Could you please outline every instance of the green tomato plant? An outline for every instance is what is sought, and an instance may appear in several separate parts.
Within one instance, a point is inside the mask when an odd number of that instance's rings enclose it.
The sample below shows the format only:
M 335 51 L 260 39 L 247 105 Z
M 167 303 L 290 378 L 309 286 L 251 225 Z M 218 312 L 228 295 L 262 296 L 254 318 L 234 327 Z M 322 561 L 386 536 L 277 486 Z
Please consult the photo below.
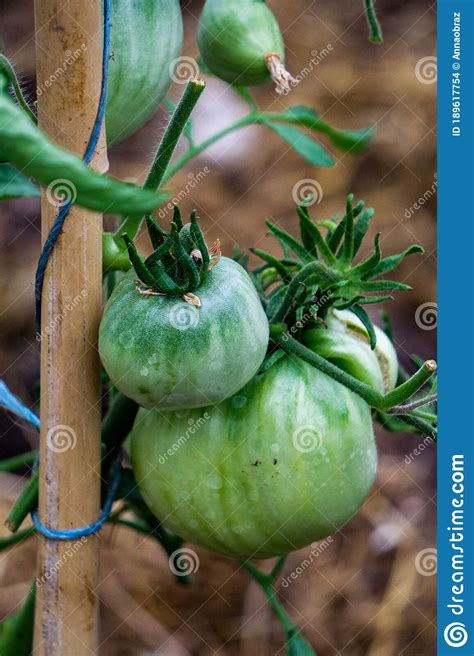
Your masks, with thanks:
M 167 199 L 162 186 L 193 159 L 228 134 L 253 124 L 268 128 L 313 166 L 333 166 L 334 158 L 313 136 L 322 134 L 336 150 L 356 154 L 367 148 L 373 130 L 341 131 L 324 122 L 312 108 L 297 106 L 278 112 L 261 112 L 247 87 L 275 80 L 279 91 L 287 91 L 292 78 L 284 67 L 284 44 L 277 21 L 263 1 L 206 0 L 197 35 L 203 69 L 227 82 L 249 108 L 245 116 L 198 144 L 194 139 L 191 114 L 206 85 L 199 79 L 190 79 L 177 105 L 164 101 L 170 117 L 142 189 L 93 172 L 78 158 L 53 144 L 39 129 L 9 59 L 0 56 L 0 199 L 39 195 L 34 182 L 47 187 L 59 176 L 73 183 L 78 205 L 123 215 L 115 232 L 103 233 L 104 287 L 109 298 L 101 321 L 99 347 L 111 404 L 102 426 L 102 474 L 104 495 L 110 482 L 112 465 L 124 444 L 130 452 L 134 469 L 124 468 L 109 523 L 124 525 L 158 541 L 170 559 L 187 541 L 238 560 L 263 591 L 286 636 L 286 654 L 314 654 L 278 601 L 275 585 L 288 553 L 335 532 L 353 517 L 370 493 L 377 467 L 374 421 L 391 430 L 436 436 L 436 366 L 433 361 L 417 362 L 418 370 L 409 376 L 398 363 L 387 319 L 383 329 L 373 324 L 365 306 L 391 301 L 393 292 L 410 290 L 408 286 L 385 278 L 406 257 L 423 251 L 416 245 L 399 254 L 382 257 L 379 234 L 375 237 L 373 254 L 361 262 L 357 257 L 374 213 L 349 195 L 343 216 L 314 222 L 305 204 L 297 208 L 299 238 L 268 221 L 267 228 L 283 249 L 280 257 L 259 249 L 251 250 L 263 263 L 250 269 L 248 255 L 237 249 L 233 258 L 222 257 L 218 242 L 208 246 L 194 211 L 186 224 L 176 206 L 170 226 L 159 226 L 150 212 Z M 107 114 L 108 142 L 116 142 L 141 126 L 162 101 L 182 45 L 182 23 L 177 0 L 137 3 L 121 0 L 114 5 L 111 70 Z M 23 609 L 0 627 L 0 652 L 12 654 L 17 636 L 16 654 L 30 654 L 34 594 L 30 594 Z M 38 500 L 38 476 L 35 470 L 6 520 L 13 536 L 0 540 L 0 549 L 7 549 L 35 532 L 20 527 Z M 145 260 L 139 255 L 133 242 L 144 220 L 153 250 Z M 383 39 L 372 1 L 363 0 L 372 42 Z M 0 470 L 13 471 L 34 462 L 34 452 L 0 463 Z M 271 574 L 262 574 L 249 560 L 278 557 Z M 174 150 L 183 135 L 188 149 L 173 161 Z M 179 584 L 188 580 L 178 562 L 173 569 Z

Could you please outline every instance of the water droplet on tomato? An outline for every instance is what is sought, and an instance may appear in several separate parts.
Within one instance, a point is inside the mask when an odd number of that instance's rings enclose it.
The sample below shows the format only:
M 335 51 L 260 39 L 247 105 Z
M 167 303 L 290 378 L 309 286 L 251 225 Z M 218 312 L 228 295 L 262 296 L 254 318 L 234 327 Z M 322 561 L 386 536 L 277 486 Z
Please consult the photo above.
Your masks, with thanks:
M 222 481 L 220 477 L 218 476 L 212 476 L 208 479 L 207 484 L 207 486 L 211 489 L 213 489 L 218 490 L 218 489 L 222 488 Z

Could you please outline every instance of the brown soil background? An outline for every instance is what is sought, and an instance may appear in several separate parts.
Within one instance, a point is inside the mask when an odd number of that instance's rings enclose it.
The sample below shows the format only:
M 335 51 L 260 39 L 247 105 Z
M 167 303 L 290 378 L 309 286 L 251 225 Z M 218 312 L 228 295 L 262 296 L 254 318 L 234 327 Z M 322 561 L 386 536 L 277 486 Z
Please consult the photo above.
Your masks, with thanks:
M 325 196 L 312 215 L 327 219 L 343 206 L 345 195 L 351 191 L 377 209 L 372 232 L 382 230 L 384 254 L 399 252 L 415 241 L 425 246 L 426 254 L 406 261 L 395 277 L 413 286 L 413 292 L 399 296 L 390 307 L 400 359 L 406 364 L 411 353 L 431 358 L 435 352 L 435 330 L 421 329 L 415 320 L 418 307 L 436 300 L 435 195 L 409 216 L 411 207 L 436 183 L 436 84 L 421 83 L 414 72 L 418 61 L 435 54 L 435 5 L 418 1 L 380 0 L 378 4 L 386 42 L 380 47 L 369 44 L 361 3 L 297 0 L 291 3 L 271 3 L 285 33 L 289 68 L 295 75 L 310 63 L 312 49 L 321 51 L 330 43 L 333 49 L 289 95 L 279 99 L 268 86 L 255 92 L 260 107 L 277 111 L 291 105 L 303 104 L 314 107 L 331 125 L 354 130 L 375 122 L 378 131 L 369 150 L 362 156 L 341 155 L 329 147 L 339 160 L 333 169 L 313 169 L 261 127 L 250 128 L 229 138 L 192 163 L 167 186 L 177 195 L 206 165 L 210 171 L 182 201 L 184 212 L 196 206 L 210 240 L 220 237 L 226 255 L 234 244 L 275 248 L 265 234 L 264 219 L 270 217 L 290 232 L 296 229 L 291 188 L 302 179 L 318 180 Z M 376 485 L 362 511 L 329 544 L 313 553 L 311 565 L 280 593 L 285 607 L 321 656 L 429 656 L 435 654 L 435 576 L 422 576 L 416 566 L 421 551 L 435 548 L 435 454 L 432 444 L 408 463 L 404 460 L 423 440 L 415 436 L 396 436 L 378 431 L 380 463 Z M 175 585 L 158 545 L 121 529 L 104 531 L 101 582 L 97 591 L 102 600 L 101 654 L 182 654 L 263 655 L 283 654 L 281 631 L 264 605 L 262 595 L 237 564 L 199 550 L 200 567 L 190 588 Z M 23 400 L 33 403 L 38 372 L 38 355 L 33 326 L 33 279 L 40 244 L 38 203 L 31 199 L 0 204 L 0 375 Z M 0 6 L 0 48 L 12 57 L 32 99 L 34 95 L 33 1 L 19 0 Z M 142 179 L 166 120 L 159 112 L 146 127 L 110 152 L 111 172 L 130 179 Z M 3 590 L 0 612 L 6 615 L 24 595 L 34 567 L 34 540 L 0 555 L 0 578 Z M 245 110 L 223 84 L 211 80 L 194 118 L 197 140 L 234 119 Z M 0 456 L 13 455 L 33 445 L 35 436 L 0 413 Z M 196 56 L 195 27 L 202 3 L 183 2 L 186 34 L 185 55 Z M 3 476 L 0 483 L 2 517 L 22 483 L 19 477 Z M 295 570 L 311 553 L 311 548 L 290 555 L 283 576 Z M 181 88 L 175 84 L 170 97 L 178 98 Z

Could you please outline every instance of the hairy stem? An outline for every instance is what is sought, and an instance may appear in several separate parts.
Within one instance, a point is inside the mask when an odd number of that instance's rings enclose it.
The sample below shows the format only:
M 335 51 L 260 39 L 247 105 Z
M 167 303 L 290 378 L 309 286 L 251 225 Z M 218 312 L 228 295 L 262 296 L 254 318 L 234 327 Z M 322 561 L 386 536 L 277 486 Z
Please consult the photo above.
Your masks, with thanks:
M 165 174 L 175 149 L 193 110 L 199 98 L 205 87 L 205 83 L 201 80 L 192 79 L 188 83 L 182 96 L 171 117 L 155 156 L 143 187 L 150 189 L 158 189 L 164 181 Z M 126 218 L 115 234 L 116 239 L 125 232 L 132 241 L 138 232 L 143 218 L 142 216 L 134 215 Z
M 387 394 L 383 395 L 370 386 L 360 381 L 327 360 L 312 351 L 290 336 L 282 334 L 276 330 L 272 335 L 273 341 L 289 354 L 297 356 L 342 384 L 365 400 L 372 408 L 382 411 L 387 411 L 409 399 L 414 394 L 429 380 L 436 370 L 436 362 L 427 360 L 418 371 L 406 381 Z
M 37 117 L 30 108 L 28 102 L 24 96 L 20 85 L 14 69 L 7 57 L 0 53 L 0 71 L 4 73 L 8 79 L 8 81 L 12 88 L 18 102 L 21 107 L 28 115 L 33 122 L 37 124 Z

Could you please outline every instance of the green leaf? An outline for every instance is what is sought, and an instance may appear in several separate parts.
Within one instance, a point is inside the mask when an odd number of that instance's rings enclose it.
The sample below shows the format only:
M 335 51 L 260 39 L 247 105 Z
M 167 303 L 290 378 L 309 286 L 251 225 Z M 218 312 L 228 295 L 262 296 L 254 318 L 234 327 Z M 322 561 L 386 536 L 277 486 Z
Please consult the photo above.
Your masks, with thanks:
M 401 262 L 408 256 L 412 254 L 420 253 L 424 253 L 423 247 L 419 245 L 413 245 L 406 249 L 403 253 L 387 257 L 380 261 L 379 265 L 370 273 L 371 277 L 377 277 L 386 273 L 398 267 Z
M 360 216 L 355 226 L 354 237 L 354 255 L 356 255 L 359 250 L 365 236 L 370 226 L 371 220 L 374 214 L 373 208 L 367 208 Z
M 26 177 L 10 165 L 6 164 L 0 164 L 0 200 L 5 200 L 26 197 L 39 197 L 40 195 L 38 188 Z
M 374 350 L 376 345 L 377 340 L 374 328 L 372 323 L 367 313 L 360 305 L 355 305 L 349 309 L 351 312 L 356 315 L 363 324 L 368 334 L 371 349 Z
M 274 123 L 272 121 L 264 120 L 263 123 L 280 137 L 284 141 L 290 145 L 301 157 L 314 166 L 331 167 L 335 164 L 335 160 L 331 156 L 320 144 L 313 139 L 309 137 L 298 129 L 293 127 Z
M 266 224 L 272 233 L 279 241 L 283 246 L 285 246 L 291 250 L 304 262 L 309 262 L 313 259 L 310 253 L 291 235 L 278 227 L 268 220 Z
M 356 155 L 366 149 L 375 132 L 373 125 L 363 129 L 354 131 L 344 131 L 336 129 L 332 127 L 320 118 L 312 108 L 304 106 L 295 106 L 290 108 L 287 113 L 289 120 L 310 129 L 327 135 L 334 145 L 344 152 L 349 152 Z

